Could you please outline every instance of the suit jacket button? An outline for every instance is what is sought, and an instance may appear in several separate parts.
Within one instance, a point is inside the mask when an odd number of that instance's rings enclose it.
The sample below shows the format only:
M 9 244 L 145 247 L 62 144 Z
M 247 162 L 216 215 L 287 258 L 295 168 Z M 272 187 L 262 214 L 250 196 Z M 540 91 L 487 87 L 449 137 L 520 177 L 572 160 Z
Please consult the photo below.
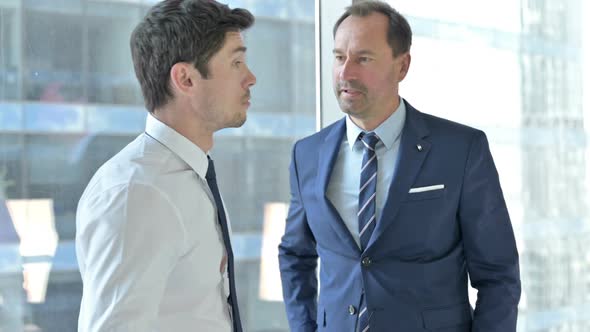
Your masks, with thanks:
M 361 262 L 364 267 L 368 267 L 370 266 L 372 262 L 370 257 L 364 257 Z
M 356 313 L 356 309 L 353 305 L 349 305 L 348 307 L 348 311 L 350 315 L 355 315 Z

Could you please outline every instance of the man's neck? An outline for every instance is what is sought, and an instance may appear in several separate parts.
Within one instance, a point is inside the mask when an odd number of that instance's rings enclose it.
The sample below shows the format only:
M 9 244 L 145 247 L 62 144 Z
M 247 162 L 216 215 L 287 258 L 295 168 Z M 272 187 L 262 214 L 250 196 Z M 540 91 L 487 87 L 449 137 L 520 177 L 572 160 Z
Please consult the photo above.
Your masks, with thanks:
M 391 105 L 385 107 L 382 112 L 378 112 L 376 116 L 368 117 L 364 118 L 351 115 L 350 118 L 357 126 L 367 132 L 373 131 L 389 118 L 399 107 L 401 101 L 399 97 L 393 102 L 389 104 Z
M 154 111 L 153 116 L 186 138 L 206 153 L 213 147 L 213 131 L 202 126 L 203 121 L 198 121 L 194 113 L 192 113 L 186 108 L 177 107 L 170 105 Z

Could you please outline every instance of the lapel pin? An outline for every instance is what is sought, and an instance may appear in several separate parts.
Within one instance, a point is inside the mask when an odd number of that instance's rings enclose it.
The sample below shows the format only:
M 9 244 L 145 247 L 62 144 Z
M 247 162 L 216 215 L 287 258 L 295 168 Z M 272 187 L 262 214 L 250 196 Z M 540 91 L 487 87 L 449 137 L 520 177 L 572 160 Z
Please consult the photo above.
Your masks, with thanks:
M 418 144 L 417 143 L 416 147 L 418 151 L 422 151 L 423 149 L 422 145 Z

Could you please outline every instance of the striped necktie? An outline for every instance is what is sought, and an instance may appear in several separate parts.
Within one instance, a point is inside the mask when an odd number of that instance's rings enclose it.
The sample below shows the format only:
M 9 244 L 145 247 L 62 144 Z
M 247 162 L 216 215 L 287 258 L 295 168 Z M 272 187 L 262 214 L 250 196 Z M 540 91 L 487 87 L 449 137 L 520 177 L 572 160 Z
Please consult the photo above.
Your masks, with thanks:
M 376 224 L 376 191 L 378 163 L 376 152 L 376 146 L 379 141 L 379 137 L 373 132 L 368 133 L 361 133 L 359 137 L 364 146 L 362 165 L 360 177 L 359 192 L 359 210 L 358 214 L 359 232 L 361 251 L 365 250 Z M 369 320 L 370 316 L 366 304 L 366 297 L 364 293 L 361 296 L 361 303 L 358 318 L 358 332 L 369 332 Z
M 361 250 L 364 251 L 368 243 L 376 223 L 376 201 L 377 167 L 376 145 L 380 138 L 373 132 L 369 133 L 361 133 L 359 137 L 364 146 L 364 150 L 362 164 L 360 179 L 359 196 L 359 209 L 358 213 L 359 233 Z
M 218 214 L 218 221 L 221 227 L 223 239 L 227 255 L 228 276 L 230 288 L 230 294 L 228 301 L 231 307 L 233 327 L 233 332 L 242 332 L 242 328 L 240 318 L 238 307 L 235 284 L 234 263 L 233 254 L 229 235 L 229 231 L 226 216 L 217 183 L 213 160 L 208 156 L 209 163 L 206 175 L 206 179 L 214 198 Z

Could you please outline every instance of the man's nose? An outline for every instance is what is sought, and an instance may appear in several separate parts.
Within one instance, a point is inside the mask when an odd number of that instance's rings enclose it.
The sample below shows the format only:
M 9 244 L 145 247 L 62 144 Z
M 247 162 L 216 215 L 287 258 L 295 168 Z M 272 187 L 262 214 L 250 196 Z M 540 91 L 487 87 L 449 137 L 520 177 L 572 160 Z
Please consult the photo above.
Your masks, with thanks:
M 356 79 L 357 73 L 355 64 L 349 59 L 347 59 L 342 65 L 340 68 L 339 77 L 340 80 L 345 81 L 350 81 L 348 80 Z
M 248 69 L 248 75 L 246 81 L 246 86 L 249 87 L 255 85 L 257 80 L 255 75 L 254 75 L 250 69 Z

